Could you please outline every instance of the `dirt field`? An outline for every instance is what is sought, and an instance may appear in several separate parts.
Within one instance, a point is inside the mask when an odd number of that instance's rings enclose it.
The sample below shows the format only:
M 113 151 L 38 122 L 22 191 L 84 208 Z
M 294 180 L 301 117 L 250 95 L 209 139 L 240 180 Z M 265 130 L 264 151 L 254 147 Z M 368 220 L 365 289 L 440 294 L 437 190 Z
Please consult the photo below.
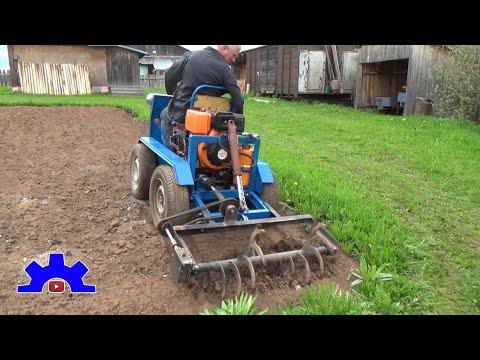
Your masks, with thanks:
M 195 277 L 189 284 L 175 285 L 169 276 L 170 258 L 164 241 L 150 221 L 148 202 L 141 202 L 131 197 L 129 183 L 129 158 L 131 149 L 141 135 L 147 135 L 148 125 L 135 123 L 131 116 L 120 110 L 98 107 L 0 107 L 0 161 L 2 168 L 0 179 L 0 296 L 0 314 L 197 314 L 206 308 L 210 309 L 220 304 L 220 286 L 214 284 L 204 291 Z M 28 284 L 30 280 L 23 269 L 33 260 L 43 266 L 47 265 L 49 253 L 64 253 L 66 265 L 71 266 L 80 259 L 90 270 L 83 278 L 84 284 L 96 285 L 96 294 L 71 293 L 67 285 L 64 293 L 51 293 L 46 290 L 39 294 L 17 293 L 17 285 Z M 301 274 L 296 278 L 279 279 L 263 270 L 258 276 L 256 308 L 262 309 L 295 303 L 305 290 Z M 247 239 L 252 230 L 219 234 L 196 237 L 192 248 L 200 257 L 232 255 L 244 249 L 233 249 L 229 240 Z M 336 282 L 342 291 L 348 290 L 347 276 L 349 269 L 357 266 L 353 260 L 340 253 L 334 258 L 325 258 L 325 275 L 323 279 L 313 276 L 312 283 Z M 275 230 L 274 240 L 296 239 L 300 241 L 303 234 L 298 226 L 289 226 L 285 231 Z M 243 288 L 249 291 L 247 279 Z

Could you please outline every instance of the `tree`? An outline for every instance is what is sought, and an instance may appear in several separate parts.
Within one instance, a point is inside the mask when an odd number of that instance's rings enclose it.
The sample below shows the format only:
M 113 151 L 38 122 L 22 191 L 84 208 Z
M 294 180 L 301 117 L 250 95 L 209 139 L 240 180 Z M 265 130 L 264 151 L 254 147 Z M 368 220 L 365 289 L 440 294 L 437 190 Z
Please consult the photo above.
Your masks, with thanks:
M 480 119 L 480 45 L 458 45 L 453 47 L 450 54 L 434 68 L 434 78 L 435 114 L 441 117 L 455 117 L 479 121 Z

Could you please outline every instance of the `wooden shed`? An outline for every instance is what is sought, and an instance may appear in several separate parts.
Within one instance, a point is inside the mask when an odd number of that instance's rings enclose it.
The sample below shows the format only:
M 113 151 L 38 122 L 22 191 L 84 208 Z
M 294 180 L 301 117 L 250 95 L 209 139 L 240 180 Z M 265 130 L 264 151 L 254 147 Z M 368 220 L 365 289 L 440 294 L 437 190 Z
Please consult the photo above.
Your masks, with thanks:
M 91 88 L 96 89 L 119 86 L 128 87 L 134 87 L 139 86 L 139 58 L 145 55 L 146 52 L 121 45 L 8 45 L 7 47 L 9 56 L 10 68 L 13 69 L 12 83 L 12 87 L 21 86 L 18 70 L 21 63 L 26 64 L 63 64 L 80 65 L 88 67 L 88 77 Z M 38 80 L 44 79 L 43 73 L 39 73 Z
M 330 95 L 327 73 L 328 59 L 332 58 L 326 45 L 268 45 L 242 52 L 242 56 L 234 64 L 237 76 L 242 74 L 242 67 L 244 67 L 245 92 L 252 92 L 257 95 L 271 95 L 289 98 L 299 98 L 314 95 Z M 343 83 L 342 94 L 354 94 L 357 67 L 356 62 L 356 51 L 353 45 L 336 45 L 335 49 L 342 78 L 338 79 Z
M 449 56 L 444 46 L 422 45 L 362 45 L 358 52 L 358 72 L 355 102 L 355 108 L 376 107 L 376 101 L 384 99 L 392 99 L 388 105 L 396 106 L 401 105 L 403 115 L 410 115 L 415 113 L 415 108 L 419 100 L 423 99 L 428 100 L 433 99 L 433 68 L 445 56 Z M 403 103 L 398 101 L 403 99 Z

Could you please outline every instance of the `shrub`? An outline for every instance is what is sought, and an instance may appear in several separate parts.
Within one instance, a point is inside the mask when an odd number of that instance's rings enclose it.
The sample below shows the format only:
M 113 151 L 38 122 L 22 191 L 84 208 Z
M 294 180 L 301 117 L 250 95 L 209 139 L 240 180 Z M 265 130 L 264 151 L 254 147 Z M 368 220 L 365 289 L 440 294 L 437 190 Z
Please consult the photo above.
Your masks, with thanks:
M 480 103 L 480 45 L 460 45 L 453 47 L 451 54 L 435 66 L 433 74 L 434 78 L 435 114 L 441 117 L 455 117 L 479 121 Z

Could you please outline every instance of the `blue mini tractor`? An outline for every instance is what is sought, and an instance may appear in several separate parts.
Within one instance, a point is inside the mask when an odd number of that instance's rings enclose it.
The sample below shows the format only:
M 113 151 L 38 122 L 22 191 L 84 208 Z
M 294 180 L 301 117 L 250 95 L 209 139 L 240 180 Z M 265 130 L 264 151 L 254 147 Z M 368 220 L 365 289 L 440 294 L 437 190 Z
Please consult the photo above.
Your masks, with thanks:
M 232 270 L 238 281 L 237 294 L 241 287 L 240 268 L 248 268 L 254 287 L 255 281 L 254 265 L 285 262 L 295 272 L 295 262 L 301 262 L 309 278 L 310 272 L 309 261 L 318 261 L 320 272 L 324 272 L 322 254 L 334 254 L 341 246 L 328 232 L 322 224 L 313 224 L 313 218 L 308 215 L 282 216 L 278 213 L 278 188 L 268 164 L 259 160 L 261 142 L 259 135 L 245 132 L 245 115 L 230 112 L 229 98 L 201 95 L 202 89 L 209 88 L 226 90 L 215 86 L 205 85 L 196 89 L 192 96 L 184 124 L 173 123 L 173 134 L 168 147 L 162 145 L 160 119 L 160 113 L 167 105 L 172 96 L 160 94 L 150 94 L 146 97 L 151 109 L 149 136 L 141 137 L 133 148 L 130 159 L 130 182 L 132 195 L 139 200 L 148 200 L 154 225 L 165 239 L 171 253 L 172 259 L 170 275 L 177 284 L 187 282 L 191 276 L 201 273 L 219 272 L 226 285 L 225 270 Z M 254 226 L 248 248 L 244 255 L 234 258 L 201 263 L 196 262 L 182 235 L 219 230 L 224 228 Z M 307 223 L 311 226 L 310 239 L 301 249 L 265 255 L 257 242 L 258 237 L 266 233 L 269 224 L 295 223 Z M 222 295 L 226 294 L 224 285 Z

